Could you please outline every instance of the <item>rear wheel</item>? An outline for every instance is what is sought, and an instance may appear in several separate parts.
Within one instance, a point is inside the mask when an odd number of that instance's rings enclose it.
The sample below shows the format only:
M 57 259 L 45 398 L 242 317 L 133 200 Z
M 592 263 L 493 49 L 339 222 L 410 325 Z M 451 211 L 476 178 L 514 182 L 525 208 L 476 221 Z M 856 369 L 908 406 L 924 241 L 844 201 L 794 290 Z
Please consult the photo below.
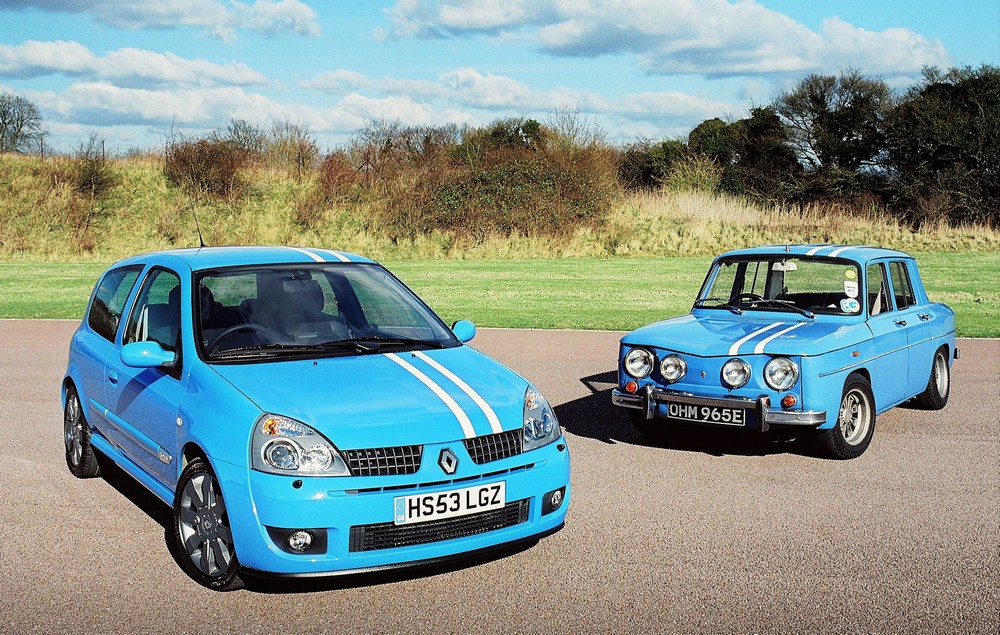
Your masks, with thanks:
M 929 380 L 924 392 L 917 396 L 917 403 L 922 407 L 932 410 L 940 410 L 947 404 L 950 393 L 950 369 L 947 357 L 947 350 L 944 346 L 936 351 L 932 364 Z
M 852 374 L 846 380 L 836 423 L 833 428 L 820 431 L 820 441 L 826 450 L 834 457 L 840 459 L 856 458 L 865 452 L 871 441 L 875 427 L 875 405 L 869 381 L 861 374 Z
M 173 508 L 175 545 L 186 572 L 199 583 L 213 590 L 226 591 L 242 588 L 244 582 L 238 577 L 239 567 L 227 511 L 220 486 L 207 461 L 201 458 L 195 458 L 186 466 L 178 482 Z
M 97 458 L 90 442 L 91 433 L 83 413 L 79 397 L 74 386 L 67 387 L 64 415 L 64 437 L 67 465 L 71 473 L 78 478 L 91 478 L 99 475 L 100 470 Z

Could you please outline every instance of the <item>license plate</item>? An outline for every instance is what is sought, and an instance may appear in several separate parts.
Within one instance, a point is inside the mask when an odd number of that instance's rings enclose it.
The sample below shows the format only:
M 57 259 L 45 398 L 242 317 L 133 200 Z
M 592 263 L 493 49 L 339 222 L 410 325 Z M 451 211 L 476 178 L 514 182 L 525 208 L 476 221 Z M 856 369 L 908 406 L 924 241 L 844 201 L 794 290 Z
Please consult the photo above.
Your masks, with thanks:
M 428 494 L 420 494 L 394 498 L 394 523 L 398 525 L 423 522 L 467 515 L 505 507 L 505 481 L 466 488 Z
M 668 417 L 675 419 L 694 422 L 736 426 L 742 426 L 746 424 L 745 409 L 677 403 L 667 403 Z

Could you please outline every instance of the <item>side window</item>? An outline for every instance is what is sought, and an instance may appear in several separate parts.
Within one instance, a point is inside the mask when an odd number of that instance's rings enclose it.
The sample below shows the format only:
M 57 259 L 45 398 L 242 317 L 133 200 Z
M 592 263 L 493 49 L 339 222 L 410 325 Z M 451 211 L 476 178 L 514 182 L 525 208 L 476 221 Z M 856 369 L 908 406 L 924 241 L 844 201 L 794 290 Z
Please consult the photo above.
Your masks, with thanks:
M 900 261 L 894 261 L 889 264 L 891 278 L 895 296 L 896 306 L 901 310 L 915 304 L 915 300 L 907 271 L 904 263 Z
M 178 349 L 181 319 L 180 300 L 180 282 L 178 276 L 171 272 L 163 269 L 156 269 L 146 278 L 131 312 L 125 333 L 124 344 L 136 342 L 151 341 L 160 344 L 165 350 L 174 351 Z
M 884 266 L 881 264 L 872 264 L 867 266 L 867 298 L 869 310 L 869 314 L 873 316 L 893 310 L 890 300 L 886 282 Z
M 121 268 L 108 272 L 100 282 L 95 294 L 88 318 L 88 325 L 96 332 L 109 341 L 113 341 L 120 321 L 125 302 L 133 287 L 143 267 L 140 265 Z

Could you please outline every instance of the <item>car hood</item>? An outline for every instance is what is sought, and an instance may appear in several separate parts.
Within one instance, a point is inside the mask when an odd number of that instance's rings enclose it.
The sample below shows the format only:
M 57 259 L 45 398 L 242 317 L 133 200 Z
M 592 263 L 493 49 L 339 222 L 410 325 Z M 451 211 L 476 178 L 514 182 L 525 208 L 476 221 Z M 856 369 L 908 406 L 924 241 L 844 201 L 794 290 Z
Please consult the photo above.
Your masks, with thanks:
M 721 316 L 692 314 L 655 323 L 639 328 L 622 338 L 622 344 L 648 346 L 705 357 L 761 354 L 811 356 L 854 345 L 871 338 L 871 333 L 862 321 L 846 322 L 842 319 L 826 320 L 818 317 L 814 320 L 783 313 L 779 315 L 770 314 L 763 316 L 733 315 Z
M 311 426 L 329 439 L 340 449 L 352 449 L 447 442 L 494 433 L 497 422 L 505 431 L 523 426 L 523 402 L 527 381 L 501 364 L 467 346 L 447 349 L 234 365 L 212 365 L 213 369 L 265 412 L 287 416 Z M 477 396 L 478 400 L 462 389 L 461 382 Z

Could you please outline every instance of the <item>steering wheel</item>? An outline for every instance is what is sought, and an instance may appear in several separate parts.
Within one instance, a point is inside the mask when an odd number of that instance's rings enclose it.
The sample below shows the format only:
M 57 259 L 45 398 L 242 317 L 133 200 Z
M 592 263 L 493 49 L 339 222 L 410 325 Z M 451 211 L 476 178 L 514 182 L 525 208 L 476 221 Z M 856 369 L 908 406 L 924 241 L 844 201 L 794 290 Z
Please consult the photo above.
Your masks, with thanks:
M 766 299 L 762 296 L 754 293 L 747 292 L 738 294 L 735 299 L 736 301 L 747 300 L 751 302 L 763 301 Z
M 267 336 L 271 336 L 271 340 L 282 340 L 286 339 L 284 335 L 261 325 L 255 323 L 243 322 L 226 328 L 215 336 L 207 345 L 205 350 L 208 354 L 213 353 L 222 339 L 238 331 L 252 331 Z

